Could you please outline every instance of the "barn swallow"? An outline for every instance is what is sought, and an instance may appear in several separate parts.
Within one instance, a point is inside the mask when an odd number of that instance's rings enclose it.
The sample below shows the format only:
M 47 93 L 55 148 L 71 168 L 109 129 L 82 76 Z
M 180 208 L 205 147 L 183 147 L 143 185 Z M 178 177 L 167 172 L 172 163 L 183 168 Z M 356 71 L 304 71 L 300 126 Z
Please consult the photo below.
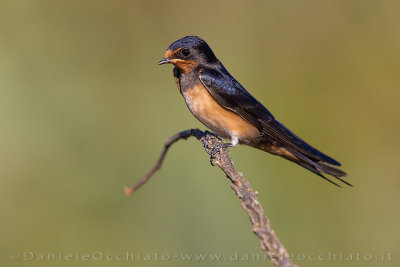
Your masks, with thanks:
M 173 74 L 178 88 L 192 114 L 201 122 L 221 138 L 230 139 L 231 143 L 226 143 L 226 147 L 233 147 L 239 144 L 244 144 L 282 157 L 296 163 L 330 182 L 335 185 L 341 187 L 322 174 L 329 174 L 346 184 L 352 186 L 340 177 L 347 176 L 345 172 L 333 166 L 341 166 L 339 162 L 317 150 L 301 139 L 282 124 L 230 74 L 216 57 L 207 43 L 198 36 L 187 36 L 172 43 L 166 51 L 165 56 L 158 64 L 160 65 L 169 63 L 174 65 Z

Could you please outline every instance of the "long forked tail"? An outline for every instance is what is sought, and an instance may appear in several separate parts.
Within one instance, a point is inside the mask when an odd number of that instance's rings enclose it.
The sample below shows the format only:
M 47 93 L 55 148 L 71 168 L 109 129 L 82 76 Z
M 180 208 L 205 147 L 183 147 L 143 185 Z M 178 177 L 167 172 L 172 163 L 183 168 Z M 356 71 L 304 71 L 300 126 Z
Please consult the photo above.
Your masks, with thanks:
M 288 150 L 289 151 L 299 159 L 299 161 L 295 161 L 291 159 L 288 160 L 290 160 L 309 170 L 318 175 L 329 182 L 339 187 L 341 187 L 341 186 L 329 179 L 325 177 L 322 173 L 324 173 L 332 176 L 349 186 L 354 186 L 340 177 L 346 177 L 348 175 L 343 171 L 335 167 L 334 167 L 330 164 L 323 161 L 314 161 L 304 155 L 293 149 L 287 148 Z

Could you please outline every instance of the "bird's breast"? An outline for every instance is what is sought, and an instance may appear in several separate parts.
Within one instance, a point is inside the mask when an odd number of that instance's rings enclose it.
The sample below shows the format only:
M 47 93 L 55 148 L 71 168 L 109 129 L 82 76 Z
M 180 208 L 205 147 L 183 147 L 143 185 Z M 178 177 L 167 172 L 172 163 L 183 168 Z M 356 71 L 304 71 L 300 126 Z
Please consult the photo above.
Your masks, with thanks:
M 197 119 L 219 135 L 224 138 L 231 138 L 234 136 L 238 137 L 241 142 L 249 144 L 251 141 L 260 136 L 259 130 L 234 112 L 225 108 L 218 104 L 205 87 L 200 82 L 198 84 L 182 91 L 182 94 L 188 107 L 191 112 Z

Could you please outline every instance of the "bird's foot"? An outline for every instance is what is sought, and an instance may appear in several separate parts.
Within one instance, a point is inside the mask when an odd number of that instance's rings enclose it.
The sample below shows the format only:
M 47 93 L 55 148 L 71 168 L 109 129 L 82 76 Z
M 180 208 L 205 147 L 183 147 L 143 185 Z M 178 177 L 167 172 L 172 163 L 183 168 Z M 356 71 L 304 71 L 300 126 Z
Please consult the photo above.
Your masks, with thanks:
M 215 154 L 220 153 L 220 149 L 227 149 L 227 150 L 233 145 L 230 143 L 217 143 L 212 149 L 210 153 L 210 164 L 213 166 L 215 166 L 213 162 L 213 161 L 215 158 Z
M 205 139 L 202 144 L 203 144 L 203 146 L 207 153 L 209 153 L 208 145 L 208 141 Z
M 208 146 L 209 144 L 207 140 L 205 139 L 202 144 L 203 144 L 203 146 L 206 151 L 206 152 L 210 154 L 210 152 Z M 222 141 L 222 139 L 214 132 L 205 131 L 206 134 L 208 135 L 212 135 L 216 138 Z

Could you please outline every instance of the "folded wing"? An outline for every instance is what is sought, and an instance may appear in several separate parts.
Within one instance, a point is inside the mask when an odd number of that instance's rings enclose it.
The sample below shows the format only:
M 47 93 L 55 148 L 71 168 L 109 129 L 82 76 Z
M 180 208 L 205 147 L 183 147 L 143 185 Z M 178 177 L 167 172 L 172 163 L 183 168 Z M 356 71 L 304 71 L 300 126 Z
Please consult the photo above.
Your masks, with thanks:
M 228 109 L 233 111 L 256 127 L 262 132 L 275 140 L 284 146 L 315 161 L 320 161 L 335 165 L 340 166 L 340 163 L 319 151 L 308 144 L 275 119 L 273 115 L 258 101 L 238 82 L 223 68 L 223 71 L 211 69 L 204 69 L 200 71 L 199 78 L 209 92 L 219 104 Z

